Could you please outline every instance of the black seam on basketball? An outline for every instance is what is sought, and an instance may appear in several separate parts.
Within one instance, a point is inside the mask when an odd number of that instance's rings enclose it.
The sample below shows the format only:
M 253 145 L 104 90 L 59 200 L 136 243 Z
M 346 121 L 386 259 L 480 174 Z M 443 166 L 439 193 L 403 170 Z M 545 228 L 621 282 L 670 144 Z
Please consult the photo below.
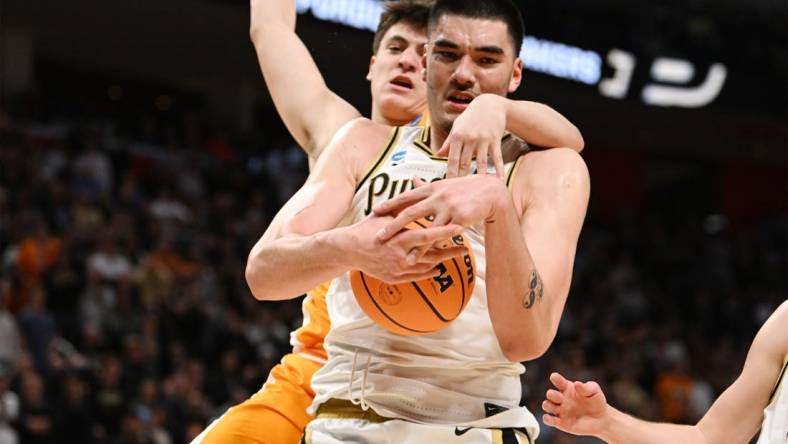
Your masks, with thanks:
M 461 303 L 459 311 L 457 313 L 451 320 L 452 321 L 458 317 L 462 311 L 465 304 L 466 291 L 465 282 L 465 275 L 459 266 L 456 259 L 452 257 L 452 261 L 458 274 L 461 286 Z
M 423 293 L 422 289 L 418 286 L 417 282 L 411 282 L 411 283 L 425 302 L 437 317 L 442 321 L 447 323 L 451 321 L 443 317 L 443 315 L 436 309 L 427 296 Z
M 420 226 L 422 228 L 428 228 L 428 227 L 420 222 L 418 221 L 420 220 L 414 220 L 413 222 Z
M 785 376 L 786 374 L 786 370 L 788 367 L 788 361 L 786 362 L 785 362 L 775 385 L 769 397 L 769 405 L 773 401 L 777 391 L 781 384 L 782 380 Z
M 457 318 L 462 311 L 462 307 L 464 307 L 465 303 L 466 292 L 465 283 L 465 278 L 463 273 L 460 269 L 456 259 L 452 258 L 452 261 L 459 277 L 462 292 L 460 310 L 453 318 L 446 320 L 442 315 L 438 313 L 436 308 L 429 301 L 415 282 L 411 282 L 418 291 L 420 295 L 440 319 L 446 322 L 450 322 Z M 412 221 L 423 228 L 429 228 L 417 220 Z
M 391 135 L 387 145 L 377 160 L 373 165 L 355 188 L 355 192 L 358 192 L 361 187 L 378 168 L 383 161 L 387 158 L 391 150 L 395 143 L 398 139 L 400 127 L 395 127 Z
M 363 272 L 359 272 L 361 279 L 365 289 L 371 300 L 380 313 L 382 314 L 393 323 L 402 328 L 416 333 L 432 333 L 429 331 L 424 331 L 408 327 L 401 324 L 389 316 L 380 306 L 375 299 L 373 292 L 370 291 L 366 282 L 365 276 Z

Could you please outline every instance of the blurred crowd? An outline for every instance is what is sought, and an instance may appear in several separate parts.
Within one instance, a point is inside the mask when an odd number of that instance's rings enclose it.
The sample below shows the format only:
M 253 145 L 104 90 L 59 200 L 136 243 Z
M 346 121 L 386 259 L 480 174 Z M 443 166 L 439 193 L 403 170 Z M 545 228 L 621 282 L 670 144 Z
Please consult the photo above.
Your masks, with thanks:
M 0 117 L 0 443 L 142 443 L 163 444 L 189 442 L 210 420 L 259 389 L 272 365 L 289 350 L 289 333 L 301 320 L 300 302 L 258 303 L 250 294 L 244 278 L 246 255 L 284 199 L 305 179 L 305 159 L 292 144 L 264 151 L 237 149 L 229 139 L 204 137 L 191 140 L 187 146 L 141 135 L 121 137 L 109 123 L 40 123 Z M 659 214 L 646 211 L 612 220 L 596 220 L 592 213 L 582 234 L 572 289 L 556 342 L 546 356 L 525 366 L 523 399 L 538 416 L 549 373 L 557 370 L 572 378 L 598 380 L 618 407 L 646 418 L 674 421 L 695 421 L 739 371 L 754 332 L 786 295 L 786 219 L 769 220 L 733 231 L 701 215 Z M 544 428 L 542 443 L 585 442 Z

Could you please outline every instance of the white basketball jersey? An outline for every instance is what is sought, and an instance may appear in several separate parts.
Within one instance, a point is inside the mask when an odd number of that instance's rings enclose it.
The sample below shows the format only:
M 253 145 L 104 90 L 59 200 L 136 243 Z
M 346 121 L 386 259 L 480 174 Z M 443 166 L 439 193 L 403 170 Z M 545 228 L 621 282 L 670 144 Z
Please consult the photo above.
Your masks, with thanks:
M 756 444 L 784 444 L 788 443 L 788 377 L 788 359 L 784 363 L 776 385 L 770 398 L 770 402 L 764 410 L 764 418 L 759 438 Z
M 324 342 L 329 362 L 313 376 L 312 385 L 317 396 L 310 410 L 313 414 L 319 405 L 331 398 L 351 400 L 373 408 L 380 415 L 422 423 L 461 425 L 498 428 L 526 427 L 533 439 L 538 432 L 538 425 L 529 411 L 518 407 L 521 396 L 520 376 L 525 370 L 521 364 L 509 361 L 500 349 L 488 312 L 485 285 L 485 260 L 483 223 L 465 230 L 464 235 L 476 258 L 476 280 L 473 294 L 464 312 L 445 328 L 437 332 L 417 337 L 396 335 L 375 324 L 359 307 L 353 294 L 348 273 L 334 279 L 326 297 L 332 327 Z M 369 172 L 359 185 L 343 224 L 351 224 L 367 216 L 375 205 L 412 188 L 411 178 L 417 176 L 429 182 L 444 177 L 447 164 L 445 159 L 434 157 L 428 146 L 429 128 L 398 128 L 393 131 L 390 141 Z M 521 154 L 527 151 L 527 144 L 509 135 L 503 143 L 507 182 L 512 178 Z M 510 410 L 491 417 L 490 403 Z

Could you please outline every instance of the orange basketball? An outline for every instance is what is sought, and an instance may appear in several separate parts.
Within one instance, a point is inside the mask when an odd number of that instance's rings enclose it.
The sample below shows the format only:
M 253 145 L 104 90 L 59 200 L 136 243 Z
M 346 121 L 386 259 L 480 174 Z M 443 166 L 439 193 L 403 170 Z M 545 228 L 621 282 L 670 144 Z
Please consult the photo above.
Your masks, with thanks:
M 475 259 L 471 248 L 466 244 L 463 235 L 457 235 L 450 240 L 455 246 L 465 246 L 465 253 L 440 263 L 437 267 L 441 272 L 440 276 L 423 280 L 399 284 L 389 284 L 357 270 L 352 271 L 350 276 L 352 288 L 358 303 L 365 313 L 379 325 L 394 333 L 407 336 L 416 336 L 431 333 L 442 329 L 459 316 L 471 297 L 475 283 Z M 424 218 L 407 225 L 406 229 L 421 229 L 430 226 L 431 222 Z

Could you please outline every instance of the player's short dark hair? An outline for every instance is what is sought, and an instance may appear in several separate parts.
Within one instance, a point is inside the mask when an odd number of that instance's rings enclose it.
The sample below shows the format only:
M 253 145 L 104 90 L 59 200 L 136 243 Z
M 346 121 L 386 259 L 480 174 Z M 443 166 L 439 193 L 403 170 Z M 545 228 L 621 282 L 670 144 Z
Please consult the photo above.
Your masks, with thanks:
M 422 30 L 426 32 L 430 9 L 434 0 L 392 0 L 384 3 L 383 10 L 373 41 L 373 54 L 377 54 L 384 35 L 391 27 L 398 23 L 404 23 L 418 30 Z
M 428 26 L 430 31 L 436 26 L 441 17 L 445 15 L 456 15 L 464 17 L 498 20 L 505 22 L 515 50 L 515 57 L 519 56 L 524 36 L 524 22 L 520 11 L 511 0 L 436 0 L 430 11 Z

